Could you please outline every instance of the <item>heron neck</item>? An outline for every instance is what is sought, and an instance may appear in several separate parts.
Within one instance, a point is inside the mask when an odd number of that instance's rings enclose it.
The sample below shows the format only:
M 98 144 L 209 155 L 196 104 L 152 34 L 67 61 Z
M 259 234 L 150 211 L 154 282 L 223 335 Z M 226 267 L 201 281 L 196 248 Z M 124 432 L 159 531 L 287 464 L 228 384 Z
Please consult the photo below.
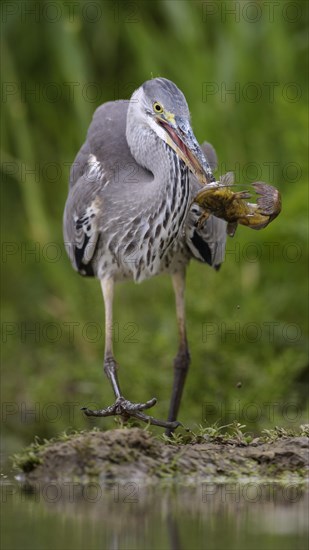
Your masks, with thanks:
M 150 231 L 151 237 L 160 239 L 160 247 L 159 256 L 161 261 L 167 251 L 179 234 L 184 224 L 191 200 L 188 168 L 172 149 L 154 133 L 147 129 L 147 133 L 139 131 L 132 132 L 130 137 L 134 136 L 129 144 L 132 154 L 137 162 L 153 174 L 153 179 L 149 179 L 144 187 L 144 192 L 139 191 L 136 198 L 138 203 L 142 203 L 142 208 L 138 207 L 138 211 L 143 211 L 144 218 L 147 223 L 145 227 L 149 228 L 146 233 Z
M 182 185 L 180 174 L 180 161 L 175 152 L 149 128 L 144 126 L 131 127 L 127 135 L 128 142 L 131 152 L 137 163 L 145 168 L 153 174 L 153 179 L 149 184 L 148 192 L 156 203 L 166 199 L 168 195 L 176 192 L 175 187 Z M 175 171 L 179 172 L 175 175 Z

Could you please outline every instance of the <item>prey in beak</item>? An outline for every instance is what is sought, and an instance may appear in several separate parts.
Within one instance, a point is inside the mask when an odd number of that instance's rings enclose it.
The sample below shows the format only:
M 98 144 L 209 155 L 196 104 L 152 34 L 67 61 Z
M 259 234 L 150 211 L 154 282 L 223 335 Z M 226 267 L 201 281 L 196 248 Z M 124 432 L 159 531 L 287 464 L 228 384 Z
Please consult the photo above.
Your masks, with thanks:
M 278 216 L 281 210 L 281 196 L 277 189 L 263 182 L 255 182 L 252 186 L 258 197 L 257 202 L 253 203 L 246 200 L 251 198 L 252 194 L 247 191 L 235 192 L 231 188 L 234 183 L 233 175 L 228 173 L 217 181 L 213 175 L 209 163 L 195 137 L 189 122 L 185 117 L 177 116 L 164 110 L 162 105 L 154 103 L 154 111 L 157 104 L 161 111 L 155 113 L 155 121 L 160 127 L 160 135 L 185 163 L 203 187 L 192 201 L 200 206 L 203 212 L 198 221 L 197 225 L 200 229 L 211 214 L 228 222 L 227 231 L 230 236 L 234 235 L 238 224 L 244 225 L 253 229 L 261 229 L 265 227 Z
M 185 163 L 200 183 L 202 185 L 208 184 L 216 181 L 213 175 L 209 164 L 202 150 L 195 137 L 189 122 L 186 118 L 177 116 L 164 110 L 161 114 L 157 114 L 155 119 L 157 123 L 164 131 L 163 139 L 177 154 Z

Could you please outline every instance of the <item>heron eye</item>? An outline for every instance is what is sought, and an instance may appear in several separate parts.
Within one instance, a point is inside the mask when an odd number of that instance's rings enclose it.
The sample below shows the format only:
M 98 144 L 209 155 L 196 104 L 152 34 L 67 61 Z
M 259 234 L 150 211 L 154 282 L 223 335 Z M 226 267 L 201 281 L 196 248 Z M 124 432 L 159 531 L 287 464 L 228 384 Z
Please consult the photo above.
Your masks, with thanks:
M 163 108 L 161 104 L 157 102 L 156 101 L 153 105 L 154 111 L 158 113 L 162 113 L 163 112 Z

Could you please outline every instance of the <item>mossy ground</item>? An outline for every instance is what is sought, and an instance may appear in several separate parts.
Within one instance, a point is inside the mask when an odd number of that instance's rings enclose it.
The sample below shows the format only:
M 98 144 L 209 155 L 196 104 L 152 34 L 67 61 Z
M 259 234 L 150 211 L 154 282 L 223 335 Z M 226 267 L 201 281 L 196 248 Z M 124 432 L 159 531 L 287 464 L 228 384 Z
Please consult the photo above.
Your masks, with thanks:
M 22 478 L 28 483 L 77 480 L 83 484 L 95 479 L 102 483 L 117 481 L 139 480 L 146 483 L 169 479 L 186 483 L 199 479 L 215 482 L 226 482 L 249 478 L 254 480 L 283 482 L 291 480 L 302 482 L 306 479 L 309 463 L 309 426 L 301 426 L 297 433 L 279 428 L 265 432 L 259 437 L 252 438 L 241 430 L 242 426 L 235 424 L 226 431 L 216 426 L 192 432 L 180 431 L 170 438 L 154 436 L 149 430 L 135 427 L 127 427 L 106 431 L 93 430 L 61 435 L 57 438 L 41 442 L 37 440 L 29 447 L 14 457 L 14 466 L 23 474 Z

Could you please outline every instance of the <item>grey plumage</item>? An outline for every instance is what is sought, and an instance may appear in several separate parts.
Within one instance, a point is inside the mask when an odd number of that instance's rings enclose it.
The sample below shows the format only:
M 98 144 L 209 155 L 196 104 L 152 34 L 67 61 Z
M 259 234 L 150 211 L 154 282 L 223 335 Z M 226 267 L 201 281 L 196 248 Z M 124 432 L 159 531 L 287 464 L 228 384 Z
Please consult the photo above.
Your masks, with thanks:
M 188 263 L 191 258 L 207 261 L 194 243 L 193 235 L 198 235 L 197 242 L 203 241 L 205 249 L 210 249 L 207 262 L 214 267 L 223 261 L 226 236 L 226 222 L 212 216 L 207 221 L 202 230 L 197 230 L 195 226 L 201 212 L 197 205 L 189 206 L 194 196 L 200 189 L 200 184 L 174 152 L 154 134 L 147 145 L 146 138 L 152 130 L 146 130 L 137 154 L 141 159 L 145 154 L 144 167 L 135 160 L 130 151 L 126 137 L 126 127 L 129 101 L 116 101 L 103 104 L 96 111 L 88 131 L 87 138 L 72 166 L 70 178 L 70 189 L 64 215 L 64 237 L 67 249 L 74 268 L 82 274 L 100 277 L 110 274 L 118 280 L 129 278 L 139 281 L 162 272 L 173 272 L 179 265 Z M 204 149 L 213 168 L 215 164 L 215 153 L 208 143 Z M 153 93 L 154 97 L 163 92 L 159 89 Z M 150 162 L 145 155 L 152 155 Z M 147 83 L 146 90 L 150 85 L 154 80 Z
M 83 275 L 96 276 L 102 281 L 133 279 L 137 281 L 165 272 L 172 274 L 183 273 L 190 260 L 196 259 L 217 268 L 223 262 L 226 236 L 226 221 L 210 216 L 201 230 L 196 225 L 201 213 L 199 206 L 191 203 L 201 186 L 191 169 L 201 170 L 207 181 L 214 181 L 212 171 L 216 166 L 216 155 L 211 145 L 204 144 L 202 153 L 191 130 L 188 105 L 182 92 L 171 82 L 161 77 L 146 82 L 134 93 L 130 101 L 120 100 L 103 104 L 95 112 L 84 144 L 77 155 L 71 170 L 69 192 L 64 214 L 64 240 L 73 268 Z M 166 129 L 176 143 L 176 149 L 170 146 Z M 182 154 L 188 157 L 189 165 L 181 158 Z M 164 108 L 162 116 L 156 109 Z

